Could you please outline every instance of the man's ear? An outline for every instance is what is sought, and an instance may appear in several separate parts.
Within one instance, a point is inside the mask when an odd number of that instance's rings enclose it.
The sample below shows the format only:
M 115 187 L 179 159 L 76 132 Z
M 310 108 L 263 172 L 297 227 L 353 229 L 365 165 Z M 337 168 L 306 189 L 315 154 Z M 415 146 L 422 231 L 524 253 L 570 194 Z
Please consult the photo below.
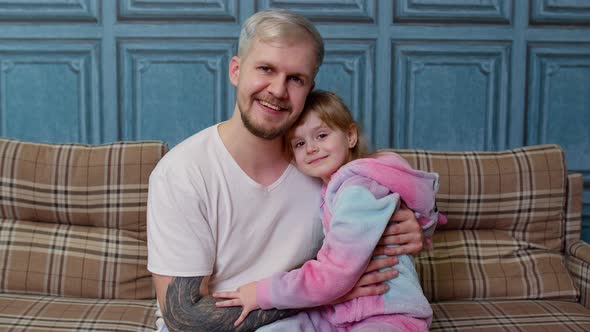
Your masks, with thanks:
M 240 65 L 240 58 L 234 55 L 231 59 L 229 66 L 229 74 L 230 82 L 235 86 L 237 86 L 239 77 Z
M 349 145 L 348 143 L 348 145 L 350 149 L 354 148 L 356 145 L 358 141 L 358 130 L 356 125 L 354 124 L 352 124 L 349 129 L 347 135 Z

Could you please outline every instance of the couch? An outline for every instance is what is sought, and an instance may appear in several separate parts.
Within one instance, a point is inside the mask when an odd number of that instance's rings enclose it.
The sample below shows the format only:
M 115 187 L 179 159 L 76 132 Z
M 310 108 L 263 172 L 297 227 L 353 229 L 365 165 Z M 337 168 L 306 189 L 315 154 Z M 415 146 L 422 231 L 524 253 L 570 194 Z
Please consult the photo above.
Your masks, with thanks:
M 167 150 L 166 144 L 158 142 L 122 142 L 103 145 L 43 144 L 0 138 L 0 331 L 153 331 L 156 306 L 150 275 L 146 268 L 147 255 L 145 214 L 149 173 Z M 440 188 L 437 198 L 438 207 L 449 219 L 448 224 L 439 226 L 434 236 L 434 249 L 422 252 L 416 261 L 424 291 L 433 304 L 434 316 L 431 331 L 590 331 L 590 245 L 580 240 L 583 180 L 581 174 L 568 174 L 563 151 L 556 145 L 542 145 L 495 152 L 444 152 L 417 150 L 396 150 L 416 168 L 439 172 Z
M 147 270 L 146 209 L 148 178 L 154 166 L 167 150 L 166 145 L 158 142 L 128 142 L 94 146 L 71 144 L 38 144 L 0 138 L 0 331 L 154 331 L 155 293 L 152 286 L 151 275 Z

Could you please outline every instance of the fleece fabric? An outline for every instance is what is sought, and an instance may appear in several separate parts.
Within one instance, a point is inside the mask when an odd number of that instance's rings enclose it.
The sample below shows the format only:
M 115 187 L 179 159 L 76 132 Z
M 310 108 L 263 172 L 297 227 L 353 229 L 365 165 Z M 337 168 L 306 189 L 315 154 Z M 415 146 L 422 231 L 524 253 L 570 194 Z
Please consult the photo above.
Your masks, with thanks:
M 419 221 L 427 234 L 432 232 L 439 218 L 435 202 L 435 195 L 438 189 L 438 174 L 413 170 L 404 159 L 393 153 L 382 153 L 375 157 L 359 159 L 342 166 L 333 176 L 324 190 L 323 221 L 325 239 L 316 259 L 306 262 L 299 269 L 275 274 L 269 278 L 259 281 L 257 285 L 257 301 L 262 309 L 316 307 L 335 300 L 352 289 L 365 270 L 375 248 L 391 216 L 402 200 L 411 209 L 417 213 Z M 412 257 L 408 255 L 401 255 L 395 269 L 399 271 L 399 276 L 387 282 L 390 288 L 385 294 L 378 296 L 366 296 L 335 305 L 325 305 L 313 310 L 322 310 L 322 317 L 335 326 L 347 326 L 371 317 L 383 315 L 398 315 L 425 320 L 430 325 L 432 310 L 422 291 Z

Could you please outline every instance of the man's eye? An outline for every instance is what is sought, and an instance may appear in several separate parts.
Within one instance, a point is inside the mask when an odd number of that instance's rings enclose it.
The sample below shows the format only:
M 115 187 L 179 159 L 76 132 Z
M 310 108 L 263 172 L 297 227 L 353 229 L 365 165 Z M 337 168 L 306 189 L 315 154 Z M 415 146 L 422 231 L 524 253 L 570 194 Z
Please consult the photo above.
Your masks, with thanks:
M 269 72 L 271 71 L 270 67 L 265 66 L 262 66 L 258 67 L 258 69 L 264 72 Z
M 302 85 L 304 83 L 302 79 L 298 77 L 294 76 L 293 76 L 289 78 L 291 79 L 290 80 L 298 84 Z

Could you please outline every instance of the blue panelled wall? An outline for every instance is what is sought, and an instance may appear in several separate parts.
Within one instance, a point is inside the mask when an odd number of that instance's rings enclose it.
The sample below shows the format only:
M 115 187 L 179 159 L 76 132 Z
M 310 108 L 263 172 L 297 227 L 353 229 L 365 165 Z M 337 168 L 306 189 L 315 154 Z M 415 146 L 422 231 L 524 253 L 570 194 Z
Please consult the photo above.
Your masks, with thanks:
M 375 147 L 415 148 L 445 150 L 496 150 L 543 143 L 558 143 L 565 149 L 569 170 L 584 173 L 584 238 L 590 241 L 590 0 L 207 0 L 179 1 L 159 0 L 50 0 L 38 1 L 0 0 L 0 135 L 31 141 L 97 143 L 125 140 L 164 140 L 172 146 L 191 134 L 229 117 L 233 109 L 235 92 L 228 79 L 228 62 L 236 50 L 240 26 L 253 12 L 270 7 L 290 9 L 306 16 L 316 23 L 326 42 L 326 59 L 317 79 L 317 87 L 337 91 L 351 108 Z

